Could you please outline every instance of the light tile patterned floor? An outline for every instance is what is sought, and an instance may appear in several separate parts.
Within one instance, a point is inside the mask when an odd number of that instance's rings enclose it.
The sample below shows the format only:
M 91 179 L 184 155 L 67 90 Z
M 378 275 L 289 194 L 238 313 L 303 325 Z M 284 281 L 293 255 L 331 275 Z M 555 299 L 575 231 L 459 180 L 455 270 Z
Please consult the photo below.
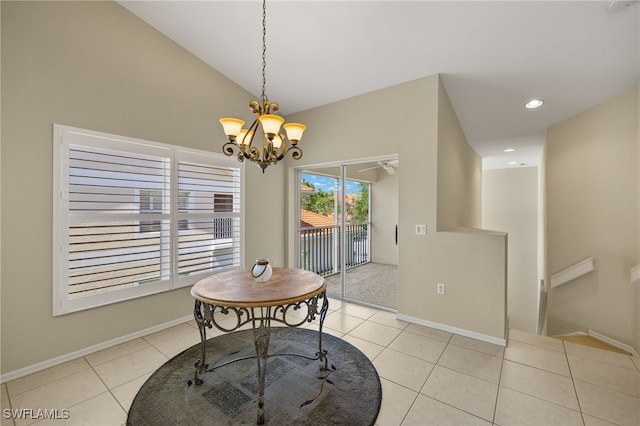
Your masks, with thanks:
M 376 425 L 501 425 L 640 425 L 640 359 L 515 330 L 511 330 L 508 348 L 504 348 L 397 320 L 395 314 L 332 299 L 325 325 L 326 332 L 342 338 L 358 348 L 372 360 L 381 378 L 384 399 Z M 68 409 L 69 419 L 36 421 L 38 425 L 125 425 L 128 409 L 137 391 L 154 370 L 177 353 L 199 341 L 196 323 L 191 321 L 1 385 L 2 426 L 33 424 L 33 420 L 5 418 L 6 408 L 50 409 Z

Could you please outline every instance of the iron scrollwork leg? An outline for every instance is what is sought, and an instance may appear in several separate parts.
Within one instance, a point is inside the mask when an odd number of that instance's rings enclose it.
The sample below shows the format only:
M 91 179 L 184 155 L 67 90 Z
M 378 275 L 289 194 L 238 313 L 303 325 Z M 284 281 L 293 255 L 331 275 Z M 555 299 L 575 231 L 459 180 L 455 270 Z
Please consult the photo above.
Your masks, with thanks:
M 328 309 L 328 300 L 325 291 L 316 297 L 322 300 L 322 306 L 320 310 L 319 329 L 319 350 L 317 354 L 316 354 L 318 358 L 322 363 L 320 368 L 323 372 L 328 370 L 328 364 L 327 351 L 323 349 L 322 339 L 322 335 L 323 325 Z
M 201 341 L 201 358 L 196 360 L 194 376 L 194 383 L 200 386 L 203 382 L 200 375 L 207 370 L 208 366 L 206 362 L 206 328 L 211 326 L 210 320 L 207 320 L 207 315 L 203 314 L 203 310 L 207 310 L 207 306 L 200 301 L 196 299 L 194 310 L 194 317 L 199 330 Z
M 214 325 L 223 332 L 231 332 L 250 322 L 252 323 L 258 371 L 258 383 L 259 387 L 257 420 L 257 424 L 264 424 L 265 418 L 265 398 L 266 372 L 271 330 L 271 319 L 291 327 L 300 326 L 306 321 L 311 322 L 319 316 L 318 352 L 314 358 L 302 354 L 284 353 L 276 354 L 270 356 L 287 355 L 293 355 L 320 361 L 320 370 L 328 371 L 328 362 L 327 351 L 323 348 L 322 335 L 324 322 L 328 309 L 328 300 L 324 292 L 303 302 L 275 307 L 273 311 L 272 307 L 252 308 L 233 308 L 219 307 L 196 300 L 194 310 L 194 317 L 198 326 L 201 340 L 201 358 L 196 360 L 194 378 L 195 384 L 199 385 L 203 383 L 201 375 L 212 370 L 249 357 L 244 357 L 229 361 L 215 366 L 210 369 L 206 361 L 206 330 Z M 235 313 L 238 322 L 232 327 L 227 328 L 219 324 L 214 317 L 217 308 L 223 314 Z M 308 310 L 306 319 L 290 323 L 287 319 L 287 313 L 290 309 L 297 310 L 305 304 Z M 319 309 L 320 301 L 323 302 Z M 246 319 L 242 318 L 246 315 Z
M 264 400 L 266 373 L 271 327 L 270 321 L 271 317 L 271 308 L 267 307 L 259 309 L 261 313 L 259 317 L 255 316 L 254 308 L 252 308 L 253 326 L 253 331 L 257 362 L 259 386 L 257 422 L 257 424 L 264 424 Z

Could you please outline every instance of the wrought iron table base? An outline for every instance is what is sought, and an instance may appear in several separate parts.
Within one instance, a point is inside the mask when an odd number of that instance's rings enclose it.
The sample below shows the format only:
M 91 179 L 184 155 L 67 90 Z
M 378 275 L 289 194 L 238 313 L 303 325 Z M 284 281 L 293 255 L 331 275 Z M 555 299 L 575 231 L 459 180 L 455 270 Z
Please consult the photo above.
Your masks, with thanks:
M 267 360 L 269 357 L 286 355 L 297 356 L 312 360 L 320 360 L 321 364 L 320 369 L 326 371 L 328 367 L 327 351 L 322 348 L 322 330 L 328 307 L 328 302 L 325 291 L 306 300 L 285 305 L 258 307 L 228 307 L 208 304 L 196 299 L 194 311 L 194 316 L 199 328 L 201 340 L 201 358 L 196 361 L 195 365 L 194 381 L 196 385 L 202 384 L 201 375 L 237 361 L 256 358 L 257 360 L 259 386 L 257 424 L 264 424 L 264 396 Z M 252 323 L 256 355 L 237 358 L 211 367 L 206 363 L 206 329 L 214 326 L 225 333 L 235 331 L 248 323 Z M 292 353 L 284 353 L 268 354 L 272 320 L 293 327 L 297 327 L 305 323 L 314 321 L 319 315 L 318 351 L 314 357 L 302 354 Z M 217 311 L 225 316 L 235 314 L 237 320 L 234 326 L 229 328 L 222 326 L 215 317 Z M 295 318 L 294 322 L 286 316 L 291 312 L 299 311 L 306 308 L 307 314 L 303 319 Z

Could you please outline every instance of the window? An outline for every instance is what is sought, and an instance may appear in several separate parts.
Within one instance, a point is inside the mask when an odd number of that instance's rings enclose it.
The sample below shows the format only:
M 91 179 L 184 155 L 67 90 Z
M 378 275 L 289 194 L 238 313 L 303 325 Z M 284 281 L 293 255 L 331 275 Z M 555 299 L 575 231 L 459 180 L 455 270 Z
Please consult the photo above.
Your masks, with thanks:
M 180 191 L 178 195 L 178 211 L 181 213 L 187 213 L 189 209 L 189 192 L 185 191 Z M 185 219 L 180 219 L 178 223 L 179 230 L 189 230 L 189 220 Z
M 139 190 L 140 194 L 139 207 L 140 213 L 160 213 L 164 210 L 163 203 L 163 196 L 162 191 L 156 190 L 143 190 Z M 141 220 L 139 223 L 140 227 L 140 232 L 160 232 L 160 221 Z M 184 191 L 180 191 L 178 195 L 178 211 L 183 213 L 188 211 L 189 196 L 189 192 Z M 178 224 L 180 230 L 185 230 L 189 229 L 189 220 L 181 219 Z
M 158 190 L 149 190 L 141 189 L 140 194 L 139 207 L 140 213 L 162 213 L 163 209 L 162 191 Z M 158 219 L 157 221 L 141 220 L 140 223 L 140 233 L 153 232 L 159 232 L 161 223 Z
M 219 212 L 229 212 L 233 210 L 233 199 L 227 194 L 214 194 L 214 211 Z M 220 217 L 216 219 L 214 233 L 218 238 L 229 238 L 229 234 L 230 226 L 229 218 Z
M 241 164 L 226 156 L 62 126 L 54 125 L 54 194 L 60 194 L 54 201 L 54 314 L 58 315 L 191 285 L 204 275 L 239 266 L 242 258 L 241 189 Z

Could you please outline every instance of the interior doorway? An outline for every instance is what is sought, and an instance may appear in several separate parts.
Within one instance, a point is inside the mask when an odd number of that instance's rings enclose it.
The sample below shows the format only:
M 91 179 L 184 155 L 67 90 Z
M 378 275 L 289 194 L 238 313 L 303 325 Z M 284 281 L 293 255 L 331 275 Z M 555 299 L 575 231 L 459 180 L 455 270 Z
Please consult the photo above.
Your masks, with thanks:
M 315 272 L 324 276 L 327 281 L 327 293 L 332 297 L 392 310 L 397 309 L 398 263 L 398 191 L 399 161 L 397 157 L 388 157 L 383 159 L 307 167 L 297 170 L 298 192 L 297 267 Z

